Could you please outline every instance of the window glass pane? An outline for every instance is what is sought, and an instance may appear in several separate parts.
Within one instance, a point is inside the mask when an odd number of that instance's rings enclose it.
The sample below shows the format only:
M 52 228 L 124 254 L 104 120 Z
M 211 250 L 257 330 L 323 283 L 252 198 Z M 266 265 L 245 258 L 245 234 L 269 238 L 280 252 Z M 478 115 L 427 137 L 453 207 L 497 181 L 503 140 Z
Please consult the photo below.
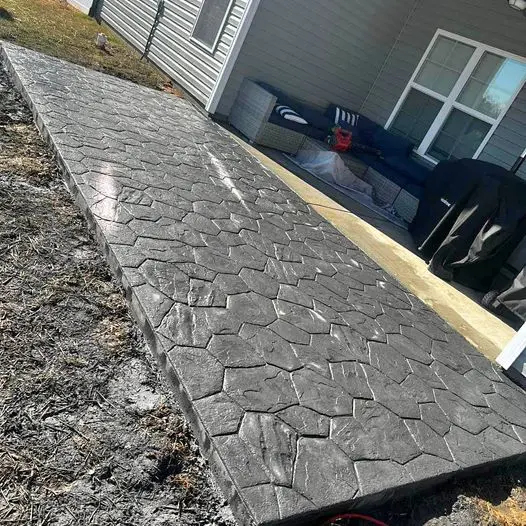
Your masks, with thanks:
M 436 81 L 443 69 L 438 65 L 428 61 L 425 61 L 416 79 L 417 83 L 430 88 L 434 86 Z
M 439 93 L 444 94 L 449 94 L 457 81 L 459 76 L 459 74 L 455 72 L 444 69 L 439 76 L 436 81 L 434 85 L 434 89 Z
M 526 77 L 526 64 L 517 61 L 512 59 L 508 59 L 486 52 L 481 59 L 459 97 L 459 102 L 488 116 L 496 119 L 503 112 L 513 96 Z
M 445 96 L 448 96 L 471 57 L 475 48 L 452 39 L 439 36 L 416 77 L 415 82 Z
M 222 29 L 224 18 L 232 0 L 204 0 L 192 34 L 192 36 L 210 48 L 214 47 L 218 34 Z
M 464 69 L 472 55 L 474 51 L 473 47 L 462 43 L 458 41 L 455 46 L 446 63 L 447 66 L 458 72 L 460 72 Z
M 429 60 L 441 64 L 445 64 L 450 56 L 453 49 L 456 41 L 448 38 L 443 37 L 439 37 L 436 41 L 432 49 L 429 54 Z
M 438 160 L 444 160 L 449 158 L 449 154 L 453 149 L 455 145 L 455 138 L 451 137 L 444 134 L 440 134 L 436 139 L 432 149 L 429 153 Z
M 400 110 L 390 127 L 390 131 L 406 137 L 418 145 L 422 140 L 438 114 L 442 106 L 441 102 L 431 97 L 416 90 L 412 89 L 409 93 Z
M 454 137 L 462 135 L 466 123 L 465 120 L 465 114 L 459 111 L 453 111 L 449 116 L 442 128 L 443 133 L 450 135 Z
M 477 66 L 474 71 L 472 78 L 475 78 L 488 84 L 498 71 L 500 67 L 504 61 L 504 58 L 490 53 L 486 53 L 482 58 Z
M 490 124 L 475 118 L 456 109 L 453 109 L 427 153 L 438 161 L 442 160 L 466 158 L 472 158 L 478 148 L 491 128 Z

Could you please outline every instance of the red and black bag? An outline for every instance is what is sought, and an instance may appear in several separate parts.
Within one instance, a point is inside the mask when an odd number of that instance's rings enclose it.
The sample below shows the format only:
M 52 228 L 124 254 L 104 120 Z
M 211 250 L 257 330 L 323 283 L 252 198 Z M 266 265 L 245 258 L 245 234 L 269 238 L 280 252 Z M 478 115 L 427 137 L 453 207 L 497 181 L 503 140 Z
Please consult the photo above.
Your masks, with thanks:
M 350 150 L 352 146 L 352 134 L 351 132 L 340 127 L 334 127 L 332 131 L 328 138 L 328 142 L 332 150 L 338 152 L 346 152 Z

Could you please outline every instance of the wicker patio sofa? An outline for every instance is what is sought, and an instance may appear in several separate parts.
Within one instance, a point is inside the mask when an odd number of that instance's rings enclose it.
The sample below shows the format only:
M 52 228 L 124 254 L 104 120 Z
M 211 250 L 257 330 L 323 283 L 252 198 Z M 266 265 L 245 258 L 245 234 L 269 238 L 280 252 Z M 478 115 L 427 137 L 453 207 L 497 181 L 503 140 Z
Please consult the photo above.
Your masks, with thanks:
M 277 101 L 277 97 L 256 83 L 245 78 L 239 91 L 229 117 L 230 123 L 253 143 L 277 149 L 290 154 L 296 154 L 304 143 L 306 135 L 297 131 L 273 124 L 269 120 Z
M 245 77 L 230 114 L 230 123 L 253 143 L 272 148 L 294 155 L 301 149 L 330 149 L 324 141 L 331 128 L 336 125 L 346 126 L 337 118 L 342 112 L 336 112 L 337 105 L 330 104 L 325 113 L 293 98 L 274 87 L 262 82 L 255 82 Z M 340 154 L 344 162 L 353 173 L 363 179 L 374 187 L 376 196 L 381 203 L 393 206 L 397 212 L 409 224 L 415 216 L 424 182 L 430 173 L 429 168 L 423 166 L 411 157 L 413 146 L 409 140 L 394 134 L 357 112 L 345 110 L 348 115 L 354 115 L 356 119 L 351 130 L 368 145 L 384 153 L 381 158 L 369 153 L 352 152 Z M 275 110 L 276 106 L 284 105 L 292 108 L 307 121 L 307 125 L 287 122 L 280 118 Z

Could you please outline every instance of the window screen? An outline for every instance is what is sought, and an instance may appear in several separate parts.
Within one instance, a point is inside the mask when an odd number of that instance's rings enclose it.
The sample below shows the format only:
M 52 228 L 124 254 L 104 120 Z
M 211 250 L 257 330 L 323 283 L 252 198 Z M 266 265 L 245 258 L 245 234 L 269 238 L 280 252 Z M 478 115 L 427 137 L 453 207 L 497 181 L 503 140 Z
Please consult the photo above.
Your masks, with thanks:
M 232 0 L 204 0 L 192 33 L 193 38 L 200 42 L 210 50 L 213 51 L 217 42 L 218 37 L 223 27 Z

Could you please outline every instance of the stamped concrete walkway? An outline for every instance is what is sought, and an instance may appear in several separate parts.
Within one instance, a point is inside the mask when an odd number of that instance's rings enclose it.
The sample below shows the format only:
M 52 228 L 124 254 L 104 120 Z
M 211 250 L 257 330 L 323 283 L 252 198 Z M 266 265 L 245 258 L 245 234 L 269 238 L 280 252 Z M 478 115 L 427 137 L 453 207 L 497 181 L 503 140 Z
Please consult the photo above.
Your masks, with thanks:
M 115 273 L 121 278 L 133 311 L 198 434 L 201 445 L 240 523 L 249 524 L 305 523 L 326 514 L 376 502 L 395 493 L 421 487 L 455 473 L 516 458 L 526 453 L 526 395 L 448 326 L 311 209 L 226 134 L 185 101 L 6 44 L 3 55 L 11 74 L 31 105 L 40 128 L 56 150 L 72 192 L 97 233 Z

